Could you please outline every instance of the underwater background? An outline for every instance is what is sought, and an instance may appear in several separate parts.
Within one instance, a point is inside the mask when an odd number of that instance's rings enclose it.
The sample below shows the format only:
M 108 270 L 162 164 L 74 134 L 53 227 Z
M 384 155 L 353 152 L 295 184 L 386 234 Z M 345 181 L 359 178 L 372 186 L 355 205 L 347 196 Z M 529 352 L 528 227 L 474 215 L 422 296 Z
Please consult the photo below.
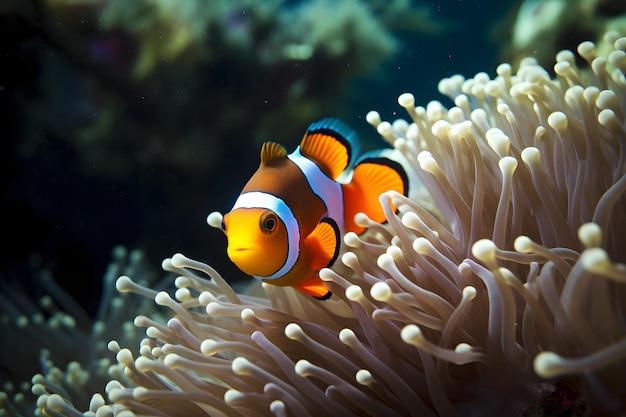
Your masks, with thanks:
M 24 268 L 33 257 L 52 271 L 54 279 L 94 313 L 102 277 L 115 245 L 143 249 L 154 264 L 178 251 L 212 264 L 227 277 L 248 279 L 227 260 L 224 237 L 206 225 L 206 215 L 215 210 L 227 211 L 258 164 L 260 144 L 267 140 L 279 141 L 293 151 L 309 123 L 327 116 L 340 117 L 360 133 L 362 141 L 377 141 L 379 137 L 363 118 L 374 106 L 386 117 L 397 111 L 396 97 L 407 90 L 415 93 L 417 103 L 444 98 L 436 91 L 439 79 L 458 73 L 472 75 L 487 68 L 494 69 L 506 40 L 498 42 L 503 23 L 511 21 L 518 3 L 467 1 L 395 2 L 195 1 L 139 1 L 130 5 L 123 1 L 8 1 L 1 11 L 2 81 L 4 162 L 2 235 L 11 242 L 1 254 L 3 279 L 24 281 Z M 309 45 L 314 48 L 309 58 L 291 57 L 281 52 L 289 45 Z M 327 50 L 325 43 L 344 41 L 339 51 Z M 188 31 L 186 40 L 171 39 Z M 282 32 L 294 23 L 293 33 Z M 235 31 L 238 39 L 226 39 Z
M 43 269 L 92 316 L 97 312 L 102 282 L 114 246 L 142 249 L 148 264 L 158 266 L 162 259 L 178 252 L 211 265 L 232 281 L 249 279 L 228 261 L 224 235 L 206 225 L 206 215 L 215 210 L 228 211 L 251 173 L 258 167 L 260 144 L 269 139 L 294 150 L 309 123 L 330 116 L 341 118 L 356 130 L 368 149 L 384 146 L 375 130 L 365 122 L 365 113 L 375 108 L 385 120 L 395 118 L 399 94 L 412 91 L 418 105 L 434 99 L 449 107 L 452 103 L 437 91 L 438 80 L 458 74 L 468 77 L 485 70 L 492 76 L 499 62 L 515 63 L 530 54 L 548 69 L 559 49 L 573 49 L 583 40 L 598 41 L 607 28 L 624 28 L 625 6 L 613 1 L 405 1 L 350 0 L 345 1 L 95 0 L 6 0 L 0 7 L 0 84 L 2 155 L 2 214 L 0 228 L 4 243 L 0 256 L 2 286 L 18 287 L 35 300 L 45 291 L 38 284 L 37 271 Z

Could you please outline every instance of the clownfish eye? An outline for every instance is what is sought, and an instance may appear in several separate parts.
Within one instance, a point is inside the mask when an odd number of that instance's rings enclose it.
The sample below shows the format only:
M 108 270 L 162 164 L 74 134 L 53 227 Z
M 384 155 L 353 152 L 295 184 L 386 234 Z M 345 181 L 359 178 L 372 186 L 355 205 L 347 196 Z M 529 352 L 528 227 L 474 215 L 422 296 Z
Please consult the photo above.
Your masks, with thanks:
M 278 224 L 278 219 L 275 213 L 270 211 L 266 211 L 261 215 L 259 224 L 261 231 L 265 234 L 270 234 L 275 231 Z
M 226 226 L 224 220 L 222 220 L 221 223 L 221 229 L 224 231 L 226 231 Z

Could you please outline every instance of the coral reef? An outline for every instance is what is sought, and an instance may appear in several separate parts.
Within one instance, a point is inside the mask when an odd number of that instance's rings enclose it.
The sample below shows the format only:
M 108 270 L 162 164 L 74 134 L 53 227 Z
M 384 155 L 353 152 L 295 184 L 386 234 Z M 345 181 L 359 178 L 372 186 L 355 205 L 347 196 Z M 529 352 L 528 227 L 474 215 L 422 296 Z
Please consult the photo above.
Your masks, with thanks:
M 551 62 L 554 51 L 565 49 L 574 49 L 578 43 L 587 40 L 593 41 L 600 52 L 605 53 L 611 49 L 612 45 L 604 41 L 603 34 L 609 31 L 616 31 L 624 35 L 626 34 L 626 7 L 625 3 L 608 0 L 554 0 L 548 1 L 526 0 L 521 2 L 515 13 L 511 13 L 511 21 L 507 21 L 500 24 L 500 29 L 495 31 L 501 44 L 501 59 L 516 65 L 519 61 L 527 56 L 532 56 L 543 66 L 548 66 Z
M 438 88 L 456 103 L 450 110 L 436 101 L 416 108 L 412 94 L 402 94 L 398 101 L 412 119 L 385 122 L 373 111 L 366 118 L 405 158 L 433 200 L 421 201 L 386 192 L 379 197 L 389 224 L 379 225 L 360 215 L 356 220 L 370 229 L 365 235 L 347 234 L 341 264 L 320 273 L 335 295 L 322 303 L 287 288 L 264 286 L 254 295 L 235 292 L 213 268 L 179 254 L 163 261 L 163 269 L 178 274 L 174 296 L 120 276 L 117 290 L 136 293 L 172 311 L 167 322 L 139 314 L 133 324 L 147 331 L 138 351 L 112 340 L 107 347 L 117 355 L 104 395 L 94 394 L 86 415 L 235 416 L 391 415 L 573 415 L 620 415 L 626 411 L 626 324 L 626 271 L 620 238 L 626 230 L 626 129 L 626 39 L 611 31 L 604 40 L 614 47 L 607 55 L 598 55 L 593 42 L 580 43 L 577 50 L 588 68 L 578 68 L 572 51 L 558 53 L 554 79 L 533 59 L 524 59 L 516 73 L 508 63 L 499 65 L 495 79 L 482 72 L 467 80 L 458 75 L 441 81 Z M 47 378 L 35 376 L 33 390 L 38 396 L 38 413 L 72 416 L 77 413 L 73 397 Z

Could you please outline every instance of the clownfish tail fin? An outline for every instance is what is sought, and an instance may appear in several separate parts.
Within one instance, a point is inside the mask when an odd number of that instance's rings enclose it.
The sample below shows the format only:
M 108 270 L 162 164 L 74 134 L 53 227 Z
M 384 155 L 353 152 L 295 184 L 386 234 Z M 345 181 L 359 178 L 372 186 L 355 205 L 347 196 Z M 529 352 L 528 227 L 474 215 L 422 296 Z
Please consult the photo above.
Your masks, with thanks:
M 361 160 L 356 167 L 351 182 L 343 186 L 344 193 L 345 227 L 346 231 L 351 231 L 358 234 L 364 232 L 363 228 L 355 224 L 354 217 L 357 213 L 362 212 L 375 222 L 383 223 L 386 219 L 382 207 L 379 202 L 380 194 L 392 190 L 407 196 L 409 190 L 407 173 L 398 162 L 386 158 L 374 157 Z
M 341 174 L 354 160 L 360 149 L 359 141 L 356 132 L 340 120 L 333 118 L 326 118 L 310 125 L 305 134 L 300 145 L 300 150 L 302 154 L 316 163 L 328 177 L 336 180 Z

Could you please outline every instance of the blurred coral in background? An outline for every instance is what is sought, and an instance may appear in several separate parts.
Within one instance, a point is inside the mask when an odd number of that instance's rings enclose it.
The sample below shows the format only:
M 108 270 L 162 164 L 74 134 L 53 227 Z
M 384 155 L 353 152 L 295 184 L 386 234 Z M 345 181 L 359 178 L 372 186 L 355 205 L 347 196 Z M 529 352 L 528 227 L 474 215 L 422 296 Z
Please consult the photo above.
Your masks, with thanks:
M 509 18 L 495 25 L 494 36 L 500 44 L 500 60 L 516 65 L 527 56 L 532 56 L 544 67 L 550 67 L 555 52 L 565 49 L 574 50 L 579 43 L 587 40 L 595 42 L 599 51 L 604 53 L 613 47 L 602 38 L 605 33 L 612 30 L 623 31 L 626 26 L 626 3 L 612 0 L 525 0 L 517 3 L 509 14 Z

